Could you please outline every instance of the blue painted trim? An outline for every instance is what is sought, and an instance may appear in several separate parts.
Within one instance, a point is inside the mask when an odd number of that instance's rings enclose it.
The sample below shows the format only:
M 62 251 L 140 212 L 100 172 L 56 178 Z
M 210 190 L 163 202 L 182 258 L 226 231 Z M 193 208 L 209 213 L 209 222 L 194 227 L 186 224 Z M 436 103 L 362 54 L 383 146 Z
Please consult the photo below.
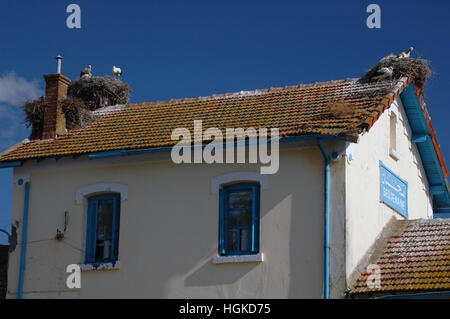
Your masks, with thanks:
M 226 256 L 242 255 L 259 254 L 259 245 L 260 237 L 259 239 L 260 217 L 260 183 L 238 183 L 225 186 L 220 189 L 219 235 L 219 255 Z M 229 227 L 228 225 L 229 215 L 228 199 L 230 193 L 238 190 L 251 190 L 252 194 L 252 206 L 245 209 L 251 209 L 252 213 L 252 218 L 251 225 L 245 226 L 237 226 Z M 251 231 L 251 235 L 248 240 L 249 240 L 248 245 L 249 249 L 245 251 L 228 251 L 229 241 L 228 234 L 230 230 L 239 230 L 245 228 Z M 236 211 L 240 209 L 232 209 Z M 239 236 L 238 239 L 238 247 L 239 243 Z
M 157 153 L 171 152 L 174 147 L 166 147 L 162 148 L 156 148 L 133 150 L 121 150 L 102 152 L 89 154 L 88 157 L 90 159 L 94 159 L 114 157 L 126 156 Z M 322 139 L 331 139 L 345 141 L 349 141 L 346 139 L 338 136 L 328 135 L 310 135 L 306 136 L 302 136 L 286 137 L 280 139 L 280 143 L 315 140 L 319 138 Z M 195 145 L 191 145 L 191 150 L 197 147 Z M 249 144 L 249 140 L 245 140 L 245 145 Z M 224 147 L 226 146 L 226 142 L 224 142 Z M 238 144 L 234 141 L 234 145 Z M 271 139 L 268 139 L 269 144 Z M 205 144 L 201 147 L 204 148 Z
M 430 194 L 433 195 L 437 195 L 445 193 L 445 188 L 441 185 L 435 185 L 437 186 L 431 185 L 430 188 Z
M 330 299 L 330 159 L 324 147 L 321 139 L 317 139 L 317 143 L 323 156 L 325 163 L 325 183 L 324 187 L 325 197 L 325 219 L 324 242 L 324 299 Z
M 88 199 L 87 228 L 86 241 L 85 262 L 86 264 L 110 262 L 114 262 L 118 260 L 118 246 L 120 222 L 120 195 L 116 194 L 107 194 L 105 195 L 93 196 Z M 111 256 L 107 259 L 97 260 L 96 257 L 97 228 L 98 216 L 98 206 L 100 201 L 109 200 L 113 202 L 112 236 L 111 241 Z
M 400 96 L 412 130 L 413 140 L 417 147 L 422 160 L 423 166 L 427 176 L 428 184 L 434 186 L 441 186 L 444 190 L 444 192 L 433 195 L 433 207 L 434 217 L 439 218 L 447 216 L 439 216 L 439 212 L 450 209 L 450 193 L 447 186 L 447 182 L 431 137 L 431 133 L 424 114 L 419 97 L 417 95 L 414 84 L 410 83 L 403 91 Z
M 223 256 L 226 255 L 225 236 L 225 195 L 225 191 L 221 188 L 219 191 L 219 196 L 220 200 L 219 205 L 219 255 Z
M 412 140 L 413 143 L 422 143 L 427 142 L 430 138 L 430 136 L 428 135 L 413 135 Z
M 156 153 L 167 152 L 171 152 L 172 148 L 173 147 L 168 147 L 164 148 L 143 149 L 139 150 L 124 150 L 112 151 L 104 152 L 89 154 L 88 157 L 90 159 L 96 159 L 103 158 L 116 157 L 125 156 L 136 155 L 147 154 Z
M 0 169 L 3 168 L 10 168 L 21 167 L 23 164 L 24 163 L 20 161 L 18 162 L 14 162 L 0 163 Z
M 98 159 L 105 158 L 126 156 L 157 153 L 171 152 L 173 147 L 164 147 L 162 148 L 139 149 L 129 150 L 118 150 L 103 152 L 93 153 L 86 155 L 90 159 Z M 306 141 L 318 139 L 331 139 L 345 141 L 349 141 L 342 137 L 331 135 L 304 135 L 306 136 L 301 136 L 285 137 L 280 139 L 280 143 L 300 141 Z M 0 163 L 0 168 L 4 168 L 19 167 L 23 165 L 23 162 L 11 162 L 9 163 Z M 72 155 L 73 160 L 77 159 L 82 155 Z M 36 160 L 39 162 L 44 160 L 46 158 L 40 158 Z M 62 157 L 54 158 L 55 162 Z M 246 141 L 244 145 L 248 145 L 248 141 Z M 196 146 L 192 145 L 192 150 Z M 237 142 L 233 143 L 237 145 Z M 270 144 L 270 139 L 268 141 Z
M 27 232 L 28 218 L 29 200 L 30 185 L 28 181 L 25 185 L 24 208 L 23 223 L 22 236 L 21 253 L 19 273 L 18 295 L 17 299 L 23 299 L 23 287 L 25 271 L 26 255 Z

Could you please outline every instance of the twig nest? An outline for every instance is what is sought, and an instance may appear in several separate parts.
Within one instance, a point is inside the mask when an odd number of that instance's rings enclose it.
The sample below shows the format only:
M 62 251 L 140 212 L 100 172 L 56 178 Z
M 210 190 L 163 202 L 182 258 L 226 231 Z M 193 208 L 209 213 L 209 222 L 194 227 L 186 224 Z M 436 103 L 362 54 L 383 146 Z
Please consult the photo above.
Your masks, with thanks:
M 361 78 L 358 82 L 363 83 L 369 83 L 376 82 L 379 80 L 374 78 L 381 68 L 387 68 L 392 67 L 393 71 L 392 78 L 386 78 L 385 81 L 399 80 L 402 77 L 413 77 L 416 84 L 419 88 L 424 89 L 427 80 L 432 74 L 430 67 L 430 62 L 424 59 L 400 58 L 393 56 L 388 56 L 380 61 L 378 64 L 368 71 L 368 73 Z
M 101 76 L 99 77 L 86 77 L 75 80 L 70 85 L 68 89 L 68 95 L 73 98 L 80 99 L 87 105 L 89 109 L 93 110 L 99 107 L 99 100 L 106 101 L 108 105 L 127 104 L 129 101 L 129 96 L 132 88 L 127 84 L 110 76 Z

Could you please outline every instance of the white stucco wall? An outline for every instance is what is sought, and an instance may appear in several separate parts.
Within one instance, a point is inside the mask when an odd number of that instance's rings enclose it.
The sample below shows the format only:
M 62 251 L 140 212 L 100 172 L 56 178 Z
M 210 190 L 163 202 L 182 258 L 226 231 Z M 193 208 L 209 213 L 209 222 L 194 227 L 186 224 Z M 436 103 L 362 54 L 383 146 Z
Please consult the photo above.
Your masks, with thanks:
M 428 192 L 428 187 L 425 173 L 423 169 L 418 151 L 415 144 L 411 142 L 411 130 L 400 98 L 397 98 L 389 110 L 383 113 L 368 133 L 364 134 L 354 146 L 353 162 L 346 160 L 345 172 L 346 178 L 346 269 L 349 285 L 351 282 L 350 277 L 364 256 L 380 234 L 383 228 L 392 218 L 403 219 L 404 217 L 385 204 L 380 202 L 380 161 L 402 179 L 408 181 L 408 219 L 429 218 L 431 199 Z M 397 161 L 389 154 L 390 142 L 390 112 L 397 112 L 398 109 L 397 136 L 397 149 L 400 157 Z
M 27 253 L 24 292 L 24 298 L 88 298 L 92 297 L 109 298 L 127 297 L 146 298 L 323 298 L 323 238 L 324 182 L 323 159 L 317 147 L 281 150 L 279 173 L 268 176 L 266 188 L 261 189 L 261 212 L 260 245 L 264 258 L 264 262 L 244 264 L 213 264 L 213 257 L 217 255 L 219 195 L 211 191 L 211 183 L 216 177 L 233 172 L 259 172 L 259 165 L 176 165 L 159 155 L 159 160 L 140 161 L 138 157 L 105 160 L 63 159 L 58 162 L 26 163 L 24 167 L 15 169 L 15 176 L 29 178 L 31 186 Z M 86 199 L 81 205 L 76 202 L 77 189 L 100 183 L 113 183 L 128 186 L 128 199 L 121 202 L 121 214 L 119 252 L 120 270 L 82 272 L 82 289 L 69 290 L 66 286 L 66 265 L 83 263 L 86 232 Z M 19 222 L 18 235 L 19 243 L 10 257 L 8 283 L 8 298 L 15 298 L 17 293 L 23 209 L 24 188 L 16 185 L 14 195 L 13 223 Z M 55 240 L 56 228 L 62 229 L 65 211 L 69 211 L 69 224 L 65 238 L 61 241 Z

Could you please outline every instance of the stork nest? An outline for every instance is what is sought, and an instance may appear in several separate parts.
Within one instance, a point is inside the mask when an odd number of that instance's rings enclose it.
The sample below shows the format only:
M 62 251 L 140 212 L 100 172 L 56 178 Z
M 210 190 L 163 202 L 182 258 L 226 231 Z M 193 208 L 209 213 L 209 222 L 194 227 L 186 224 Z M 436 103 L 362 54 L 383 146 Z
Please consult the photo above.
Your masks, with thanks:
M 127 104 L 129 100 L 129 95 L 132 90 L 129 85 L 112 77 L 106 76 L 101 77 L 81 78 L 74 81 L 68 86 L 68 98 L 61 101 L 62 109 L 66 119 L 66 128 L 70 130 L 73 129 L 78 129 L 92 124 L 97 118 L 91 111 L 103 106 L 108 105 Z M 42 137 L 44 121 L 44 114 L 46 102 L 45 97 L 26 102 L 23 106 L 25 115 L 25 123 L 28 129 L 31 127 L 30 139 L 39 139 Z
M 380 81 L 388 81 L 397 80 L 403 77 L 410 77 L 414 78 L 415 83 L 420 89 L 424 89 L 427 80 L 432 74 L 429 61 L 424 59 L 402 58 L 398 58 L 393 56 L 382 59 L 378 64 L 368 71 L 368 73 L 361 78 L 358 82 L 361 83 L 368 83 L 377 82 L 373 78 L 377 73 L 380 68 L 387 67 L 393 67 L 393 77 Z
M 68 98 L 61 101 L 62 108 L 66 121 L 66 128 L 70 130 L 84 127 L 93 123 L 97 118 L 89 109 L 81 99 L 70 99 Z M 31 127 L 30 139 L 33 140 L 42 138 L 44 119 L 44 115 L 46 102 L 45 97 L 41 97 L 38 99 L 26 102 L 23 106 L 23 108 L 25 115 L 25 125 L 29 128 Z
M 74 99 L 81 99 L 90 110 L 94 110 L 98 107 L 100 98 L 104 101 L 106 100 L 108 105 L 127 104 L 129 101 L 129 96 L 132 89 L 128 84 L 109 76 L 98 76 L 100 77 L 80 78 L 72 82 L 69 86 L 68 91 L 68 95 Z
M 29 101 L 23 104 L 23 108 L 25 115 L 25 124 L 27 128 L 31 128 L 30 139 L 40 139 L 42 135 L 43 129 L 44 120 L 45 102 L 45 97 L 41 97 L 38 99 Z
M 96 116 L 90 111 L 82 99 L 74 98 L 72 99 L 66 99 L 61 102 L 62 106 L 62 110 L 65 116 L 66 120 L 66 128 L 69 130 L 74 129 L 78 129 L 87 126 L 91 124 L 96 120 Z

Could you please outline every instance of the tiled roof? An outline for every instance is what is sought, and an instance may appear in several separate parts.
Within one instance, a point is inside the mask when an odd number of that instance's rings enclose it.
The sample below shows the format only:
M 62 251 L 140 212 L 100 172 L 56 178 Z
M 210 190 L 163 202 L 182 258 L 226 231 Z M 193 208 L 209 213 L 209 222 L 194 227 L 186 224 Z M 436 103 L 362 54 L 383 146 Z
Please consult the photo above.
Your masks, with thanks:
M 172 131 L 176 128 L 188 128 L 192 133 L 194 120 L 203 120 L 203 129 L 214 127 L 224 130 L 226 128 L 280 128 L 280 137 L 309 135 L 357 136 L 363 123 L 367 129 L 390 104 L 408 79 L 402 78 L 398 83 L 386 82 L 362 84 L 353 79 L 254 91 L 188 99 L 130 105 L 126 107 L 119 107 L 104 111 L 101 119 L 90 126 L 82 129 L 70 131 L 66 134 L 50 140 L 36 140 L 16 146 L 0 155 L 0 162 L 6 162 L 49 157 L 59 157 L 109 151 L 166 147 L 174 145 L 177 141 L 171 140 Z
M 450 219 L 434 219 L 432 220 L 405 220 L 399 221 L 381 256 L 376 263 L 380 268 L 381 280 L 379 288 L 369 288 L 367 281 L 370 274 L 366 273 L 362 274 L 350 292 L 350 295 L 360 294 L 401 293 L 423 292 L 445 290 L 450 290 Z

